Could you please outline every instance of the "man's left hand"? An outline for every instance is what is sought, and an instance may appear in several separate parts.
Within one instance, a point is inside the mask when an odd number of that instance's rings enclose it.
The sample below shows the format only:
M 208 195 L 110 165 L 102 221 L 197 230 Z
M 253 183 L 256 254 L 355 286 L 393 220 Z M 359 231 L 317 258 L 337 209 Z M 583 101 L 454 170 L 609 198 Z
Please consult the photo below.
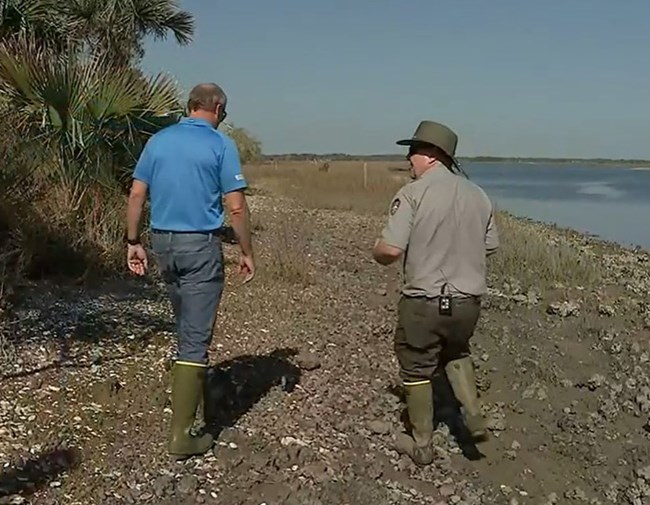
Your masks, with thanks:
M 142 246 L 143 245 L 127 245 L 127 262 L 129 270 L 138 276 L 142 276 L 146 273 L 148 265 L 146 252 Z

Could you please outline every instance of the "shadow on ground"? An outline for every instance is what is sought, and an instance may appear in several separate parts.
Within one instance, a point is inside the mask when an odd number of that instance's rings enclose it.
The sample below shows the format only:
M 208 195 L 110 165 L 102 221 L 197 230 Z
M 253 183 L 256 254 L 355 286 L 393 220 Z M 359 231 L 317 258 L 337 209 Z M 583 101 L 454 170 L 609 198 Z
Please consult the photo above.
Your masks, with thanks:
M 32 375 L 52 368 L 75 367 L 89 367 L 101 361 L 108 361 L 126 358 L 143 352 L 152 341 L 176 330 L 166 293 L 162 288 L 151 283 L 116 279 L 96 288 L 81 287 L 68 284 L 56 285 L 41 283 L 38 288 L 29 286 L 21 290 L 15 297 L 12 317 L 2 321 L 2 329 L 8 342 L 17 353 L 21 353 L 23 348 L 34 349 L 42 345 L 54 344 L 55 351 L 47 362 L 15 372 L 0 371 L 0 378 L 12 378 Z
M 16 468 L 10 468 L 3 470 L 0 474 L 0 498 L 7 496 L 16 495 L 28 496 L 33 494 L 41 488 L 53 482 L 57 476 L 76 467 L 80 461 L 80 454 L 74 449 L 55 449 L 30 459 Z
M 274 387 L 279 386 L 286 392 L 291 392 L 300 381 L 301 373 L 300 368 L 291 362 L 290 358 L 296 355 L 297 351 L 293 349 L 277 349 L 266 355 L 244 355 L 221 363 L 209 370 L 208 379 L 209 398 L 206 402 L 205 409 L 205 418 L 208 425 L 207 430 L 216 438 L 224 428 L 231 427 Z

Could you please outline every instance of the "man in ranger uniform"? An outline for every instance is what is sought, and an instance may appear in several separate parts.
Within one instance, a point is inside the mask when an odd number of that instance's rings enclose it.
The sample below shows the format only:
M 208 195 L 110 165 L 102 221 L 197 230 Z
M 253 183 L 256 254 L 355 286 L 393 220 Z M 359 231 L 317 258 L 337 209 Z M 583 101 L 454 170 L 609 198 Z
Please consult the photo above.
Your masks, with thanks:
M 399 304 L 394 346 L 400 369 L 399 374 L 405 389 L 408 415 L 412 429 L 412 438 L 405 449 L 417 465 L 427 465 L 433 461 L 432 435 L 433 431 L 433 394 L 431 380 L 439 364 L 443 366 L 455 395 L 461 404 L 466 425 L 476 439 L 486 436 L 486 428 L 479 404 L 469 344 L 479 317 L 481 295 L 486 293 L 486 256 L 495 252 L 499 245 L 492 204 L 482 189 L 453 171 L 460 168 L 454 157 L 458 139 L 456 134 L 444 125 L 430 121 L 422 121 L 411 139 L 397 141 L 397 145 L 407 145 L 412 181 L 401 188 L 390 203 L 388 220 L 373 250 L 373 258 L 382 265 L 389 265 L 403 256 L 404 283 Z

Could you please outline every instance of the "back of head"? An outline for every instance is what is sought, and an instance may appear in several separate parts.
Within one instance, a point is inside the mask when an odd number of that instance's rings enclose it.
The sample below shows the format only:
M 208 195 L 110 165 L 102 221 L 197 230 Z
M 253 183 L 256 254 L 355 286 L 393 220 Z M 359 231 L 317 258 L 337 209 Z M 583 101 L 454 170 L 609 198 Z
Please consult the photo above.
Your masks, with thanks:
M 193 87 L 189 94 L 188 105 L 187 103 L 188 112 L 203 111 L 213 113 L 218 105 L 226 106 L 227 98 L 225 93 L 221 87 L 214 83 L 202 83 Z

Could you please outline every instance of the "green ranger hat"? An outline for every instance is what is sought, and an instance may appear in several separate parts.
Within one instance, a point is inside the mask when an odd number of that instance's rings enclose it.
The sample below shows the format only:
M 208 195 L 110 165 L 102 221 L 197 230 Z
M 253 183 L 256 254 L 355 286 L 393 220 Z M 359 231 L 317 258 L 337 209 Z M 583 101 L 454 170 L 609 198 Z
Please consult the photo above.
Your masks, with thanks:
M 410 146 L 414 144 L 423 143 L 433 145 L 441 149 L 452 158 L 454 158 L 458 140 L 458 136 L 450 129 L 444 125 L 431 121 L 426 120 L 421 121 L 411 138 L 397 141 L 397 145 Z

